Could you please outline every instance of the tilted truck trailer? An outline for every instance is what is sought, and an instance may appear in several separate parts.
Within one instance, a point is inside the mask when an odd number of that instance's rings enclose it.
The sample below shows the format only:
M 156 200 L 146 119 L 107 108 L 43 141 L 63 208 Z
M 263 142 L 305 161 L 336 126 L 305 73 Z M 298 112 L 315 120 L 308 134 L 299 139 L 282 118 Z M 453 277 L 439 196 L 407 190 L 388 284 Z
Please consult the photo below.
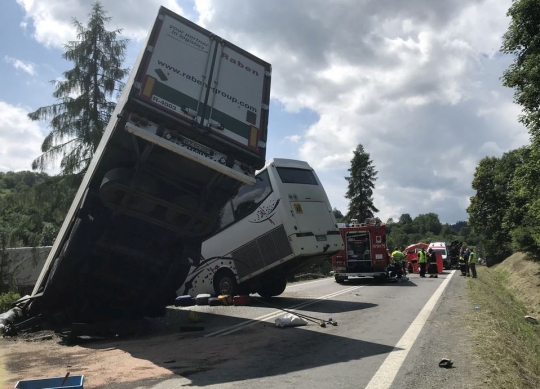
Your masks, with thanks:
M 132 71 L 32 293 L 30 297 L 21 299 L 16 305 L 23 308 L 25 319 L 38 317 L 50 326 L 164 314 L 165 306 L 173 301 L 192 264 L 200 261 L 201 243 L 216 231 L 220 211 L 243 184 L 255 185 L 255 171 L 263 167 L 265 162 L 271 71 L 269 64 L 161 6 L 152 29 Z

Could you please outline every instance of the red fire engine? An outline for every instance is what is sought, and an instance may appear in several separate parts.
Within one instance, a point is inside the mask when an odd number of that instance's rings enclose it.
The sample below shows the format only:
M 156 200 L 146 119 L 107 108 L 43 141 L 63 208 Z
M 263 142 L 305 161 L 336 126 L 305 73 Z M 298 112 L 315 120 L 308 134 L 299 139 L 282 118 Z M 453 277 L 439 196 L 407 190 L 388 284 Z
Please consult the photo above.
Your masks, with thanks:
M 332 257 L 332 263 L 336 282 L 341 283 L 352 277 L 371 277 L 381 279 L 386 279 L 388 274 L 387 269 L 389 262 L 389 257 L 386 244 L 386 231 L 385 224 L 378 222 L 374 219 L 367 219 L 364 224 L 359 224 L 356 219 L 353 219 L 350 224 L 340 228 L 341 235 L 345 244 L 345 249 Z

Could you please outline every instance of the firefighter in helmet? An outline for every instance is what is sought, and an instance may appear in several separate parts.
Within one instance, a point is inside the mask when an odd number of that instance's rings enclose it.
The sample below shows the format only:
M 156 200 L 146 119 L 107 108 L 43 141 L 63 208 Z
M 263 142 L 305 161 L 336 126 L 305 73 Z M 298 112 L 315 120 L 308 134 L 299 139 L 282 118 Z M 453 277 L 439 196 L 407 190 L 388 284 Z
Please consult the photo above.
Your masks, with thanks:
M 429 271 L 430 275 L 429 278 L 438 278 L 438 271 L 436 259 L 436 255 L 435 251 L 431 248 L 429 248 L 428 251 L 428 257 Z

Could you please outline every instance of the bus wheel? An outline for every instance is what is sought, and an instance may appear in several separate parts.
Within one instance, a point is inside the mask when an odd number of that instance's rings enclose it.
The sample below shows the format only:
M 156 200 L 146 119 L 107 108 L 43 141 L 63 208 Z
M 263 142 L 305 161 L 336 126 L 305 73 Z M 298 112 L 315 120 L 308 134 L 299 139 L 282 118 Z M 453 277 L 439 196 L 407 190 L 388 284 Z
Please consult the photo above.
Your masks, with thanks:
M 286 277 L 278 277 L 276 278 L 272 278 L 261 282 L 260 288 L 257 292 L 260 296 L 264 298 L 268 298 L 280 295 L 284 292 L 287 284 L 287 280 Z
M 214 288 L 216 295 L 228 295 L 233 296 L 237 293 L 238 285 L 235 277 L 233 273 L 227 269 L 218 272 L 214 277 Z

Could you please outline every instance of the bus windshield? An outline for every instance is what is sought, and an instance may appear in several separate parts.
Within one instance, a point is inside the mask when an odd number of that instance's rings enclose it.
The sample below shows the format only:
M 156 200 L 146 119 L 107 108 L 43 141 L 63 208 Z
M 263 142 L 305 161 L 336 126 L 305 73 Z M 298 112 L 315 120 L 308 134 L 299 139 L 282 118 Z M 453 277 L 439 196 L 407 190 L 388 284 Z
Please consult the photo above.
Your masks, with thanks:
M 318 185 L 317 181 L 312 171 L 310 170 L 294 168 L 277 167 L 276 168 L 282 182 L 285 183 L 303 184 L 314 185 Z
M 439 252 L 443 255 L 444 255 L 448 254 L 446 253 L 446 249 L 442 248 L 432 248 L 434 252 Z

